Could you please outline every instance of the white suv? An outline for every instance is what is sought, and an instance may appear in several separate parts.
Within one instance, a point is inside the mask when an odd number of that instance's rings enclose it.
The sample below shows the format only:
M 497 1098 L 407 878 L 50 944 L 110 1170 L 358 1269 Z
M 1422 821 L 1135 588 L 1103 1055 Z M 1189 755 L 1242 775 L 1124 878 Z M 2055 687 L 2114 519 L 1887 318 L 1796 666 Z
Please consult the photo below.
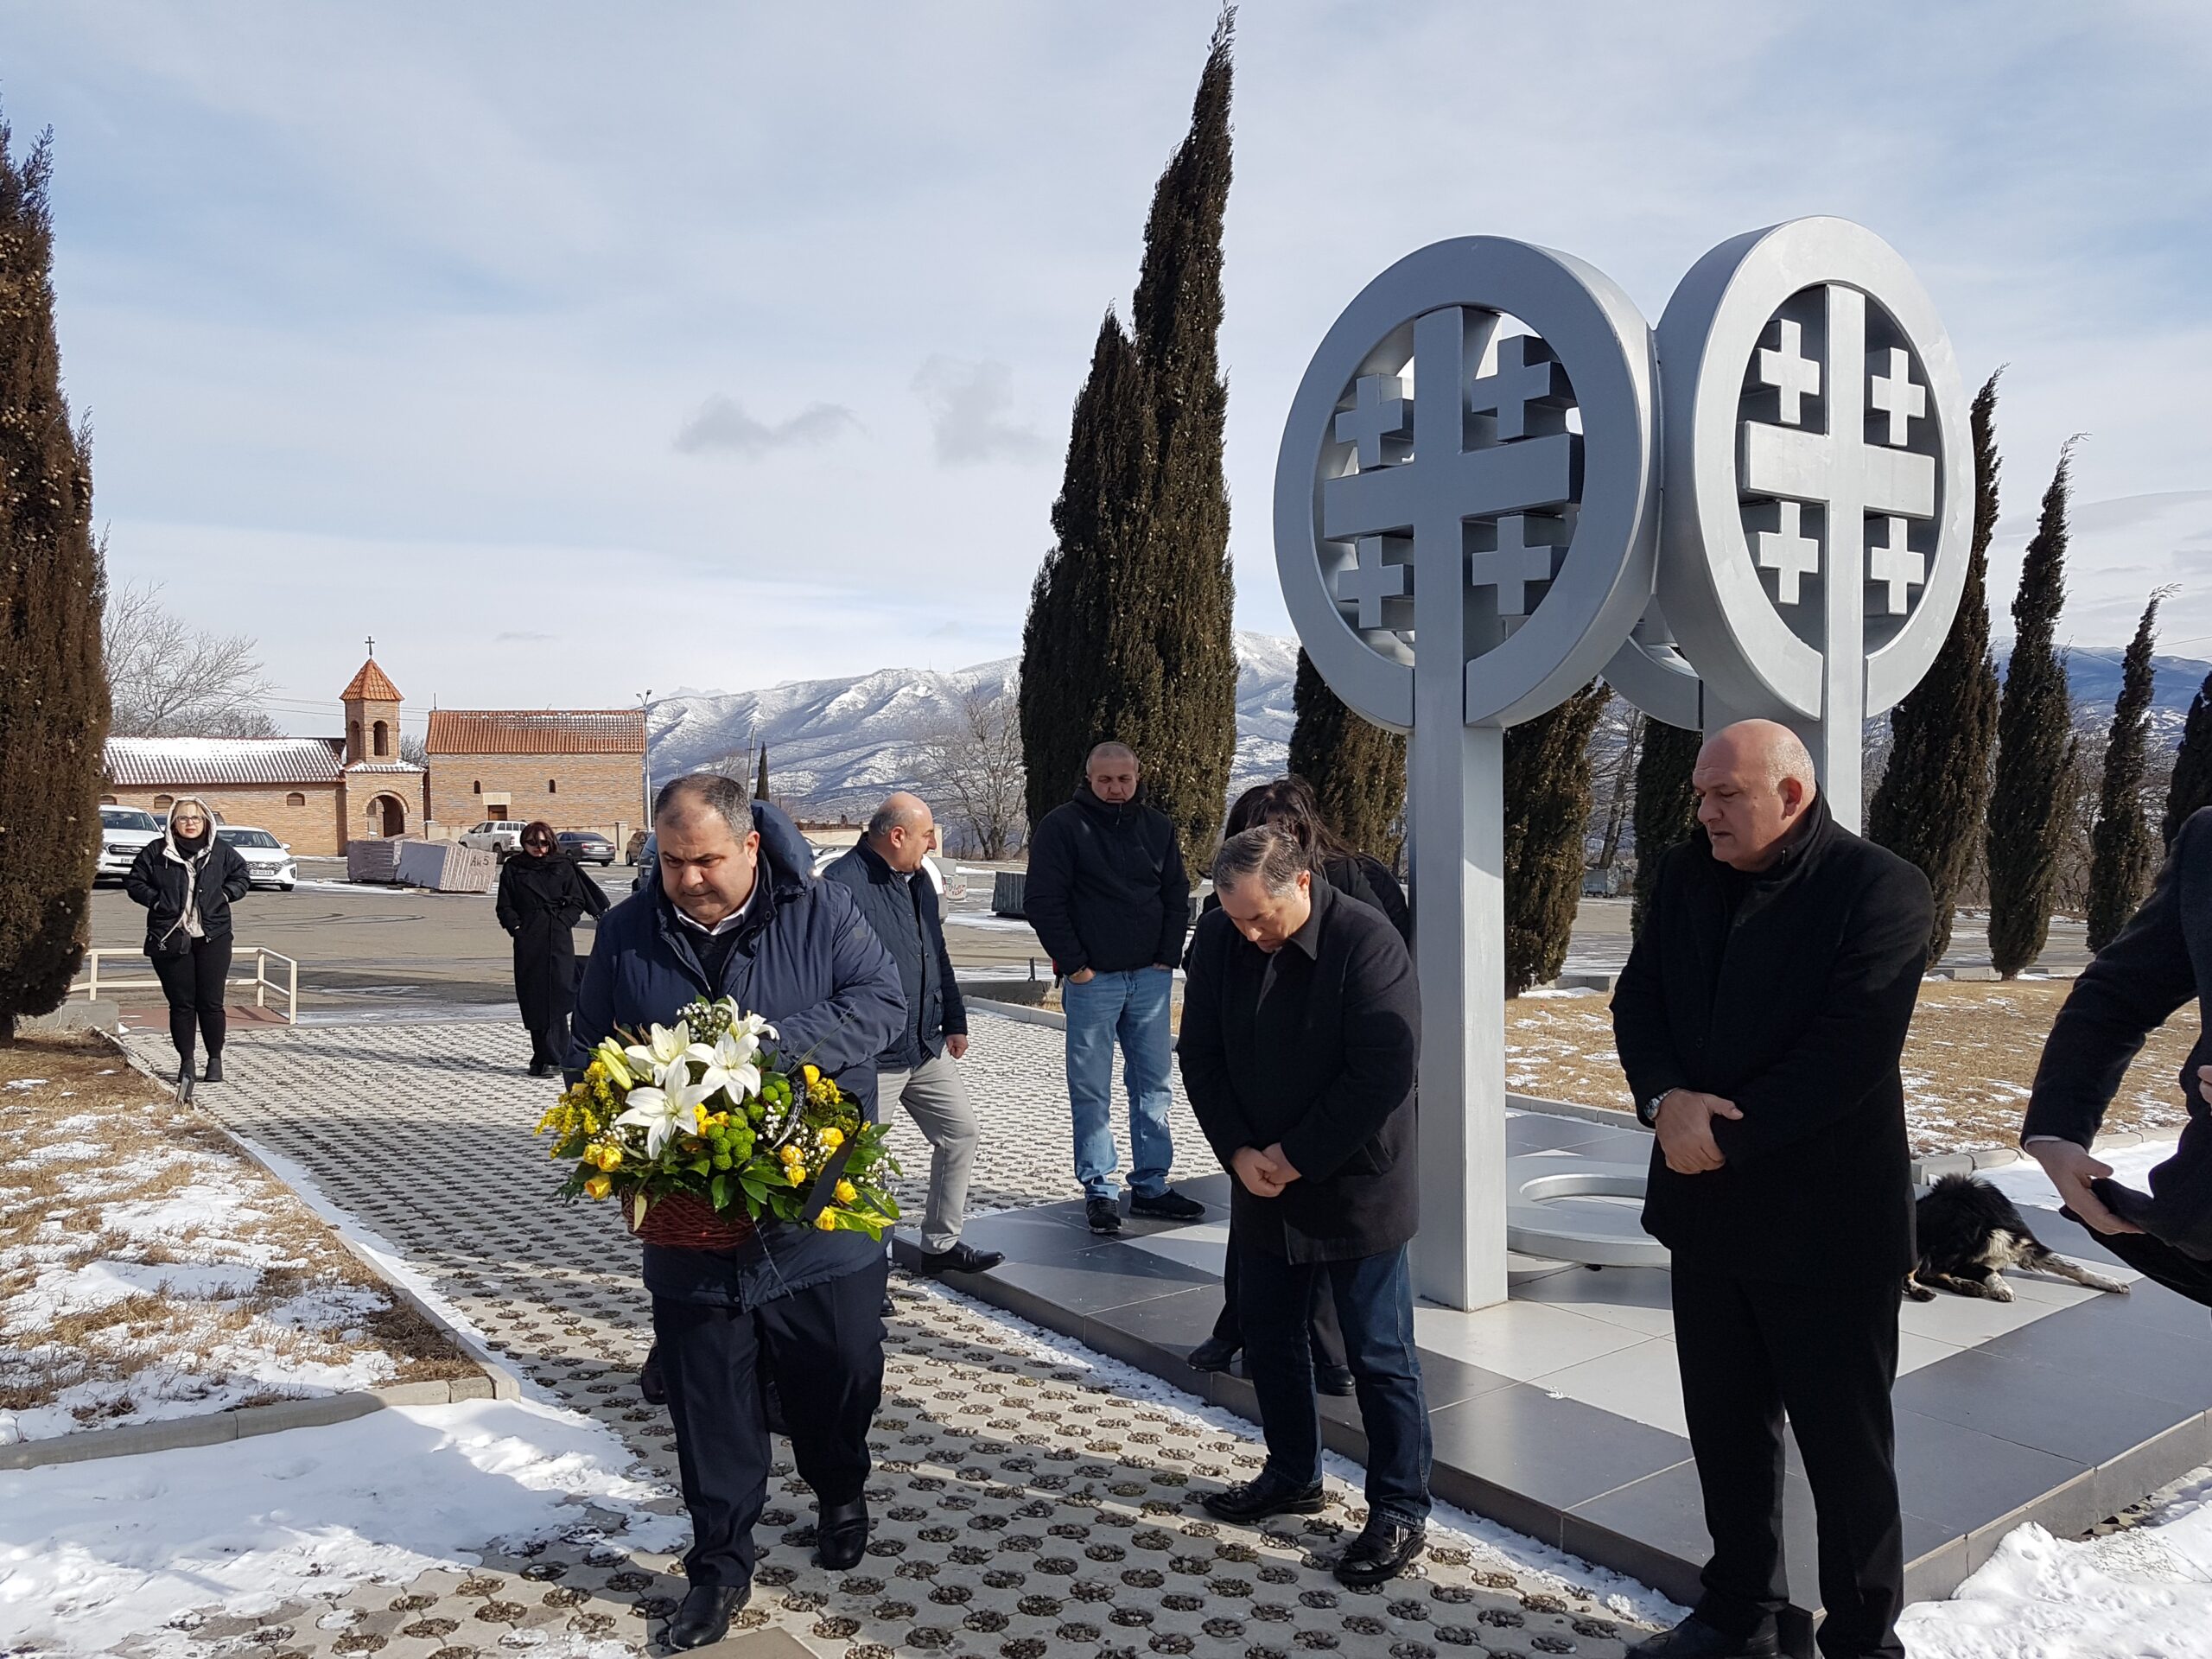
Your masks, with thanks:
M 272 886 L 284 892 L 293 891 L 296 882 L 296 868 L 289 843 L 282 842 L 268 831 L 256 827 L 224 825 L 215 830 L 218 839 L 238 851 L 247 868 L 251 882 L 254 887 Z
M 103 835 L 101 852 L 96 875 L 120 877 L 128 873 L 143 847 L 162 837 L 162 826 L 149 812 L 137 808 L 103 804 L 100 809 Z
M 474 849 L 493 851 L 501 860 L 518 850 L 526 823 L 514 820 L 496 820 L 481 823 L 459 838 L 461 845 Z

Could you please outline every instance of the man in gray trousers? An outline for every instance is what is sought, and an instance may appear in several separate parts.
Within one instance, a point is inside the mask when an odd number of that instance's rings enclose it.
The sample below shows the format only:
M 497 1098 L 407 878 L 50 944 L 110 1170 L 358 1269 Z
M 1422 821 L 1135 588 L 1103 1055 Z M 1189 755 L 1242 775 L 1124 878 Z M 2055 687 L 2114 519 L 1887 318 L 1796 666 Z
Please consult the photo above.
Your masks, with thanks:
M 851 888 L 862 915 L 896 962 L 906 995 L 907 1016 L 899 1035 L 877 1059 L 878 1100 L 901 1103 L 932 1147 L 930 1194 L 921 1230 L 924 1273 L 982 1273 L 1002 1262 L 1003 1253 L 976 1250 L 959 1238 L 980 1129 L 957 1066 L 969 1047 L 965 1012 L 946 950 L 936 888 L 922 867 L 936 837 L 931 810 L 918 796 L 902 791 L 889 796 L 871 817 L 863 841 L 823 871 L 823 877 Z

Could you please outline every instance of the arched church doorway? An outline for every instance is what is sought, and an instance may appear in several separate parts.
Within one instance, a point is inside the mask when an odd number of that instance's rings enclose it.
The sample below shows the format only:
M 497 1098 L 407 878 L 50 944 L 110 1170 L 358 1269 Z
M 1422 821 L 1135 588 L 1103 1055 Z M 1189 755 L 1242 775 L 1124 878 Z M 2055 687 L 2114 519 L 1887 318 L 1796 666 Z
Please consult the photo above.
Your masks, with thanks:
M 397 798 L 389 794 L 381 794 L 371 799 L 365 809 L 365 834 L 372 837 L 397 837 L 405 834 L 405 808 Z

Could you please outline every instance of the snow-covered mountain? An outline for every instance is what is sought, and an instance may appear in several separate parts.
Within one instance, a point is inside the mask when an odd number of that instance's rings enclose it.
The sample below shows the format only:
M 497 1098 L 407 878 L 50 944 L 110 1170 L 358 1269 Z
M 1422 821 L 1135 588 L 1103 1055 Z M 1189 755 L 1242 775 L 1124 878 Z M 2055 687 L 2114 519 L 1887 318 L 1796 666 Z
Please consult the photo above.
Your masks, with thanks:
M 660 778 L 743 756 L 759 742 L 768 747 L 772 787 L 777 794 L 832 812 L 869 807 L 892 789 L 918 781 L 921 746 L 931 734 L 953 729 L 969 695 L 998 696 L 1014 689 L 1019 660 L 1012 658 L 949 671 L 893 668 L 844 678 L 791 682 L 758 691 L 682 692 L 654 701 L 647 717 L 652 772 Z M 1294 641 L 1249 632 L 1236 634 L 1238 735 L 1235 785 L 1279 774 L 1284 766 L 1292 726 L 1296 646 Z

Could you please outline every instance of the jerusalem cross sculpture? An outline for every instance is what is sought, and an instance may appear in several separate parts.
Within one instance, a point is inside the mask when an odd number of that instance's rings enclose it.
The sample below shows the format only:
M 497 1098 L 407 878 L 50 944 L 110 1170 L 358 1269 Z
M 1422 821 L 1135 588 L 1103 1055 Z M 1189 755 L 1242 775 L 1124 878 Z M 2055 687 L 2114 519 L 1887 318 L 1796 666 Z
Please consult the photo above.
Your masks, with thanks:
M 1467 238 L 1421 250 L 1384 273 L 1349 307 L 1317 354 L 1294 407 L 1277 477 L 1278 564 L 1304 644 L 1338 694 L 1370 720 L 1411 733 L 1411 830 L 1418 969 L 1430 1019 L 1421 1061 L 1423 1226 L 1415 1263 L 1421 1294 L 1455 1306 L 1480 1306 L 1504 1296 L 1503 746 L 1505 727 L 1552 707 L 1601 669 L 1649 601 L 1656 511 L 1650 334 L 1630 302 L 1599 274 L 1562 255 L 1493 238 Z
M 1420 1074 L 1422 1224 L 1414 1262 L 1420 1294 L 1451 1306 L 1484 1306 L 1505 1296 L 1502 748 L 1506 728 L 1552 708 L 1598 673 L 1656 719 L 1709 730 L 1754 714 L 1784 720 L 1805 733 L 1839 819 L 1859 822 L 1860 729 L 1918 681 L 1942 645 L 1962 588 L 1971 480 L 1958 376 L 1934 308 L 1900 258 L 1870 232 L 1840 220 L 1812 219 L 1754 232 L 1717 247 L 1685 277 L 1654 337 L 1632 303 L 1599 272 L 1567 256 L 1496 238 L 1457 238 L 1409 254 L 1363 289 L 1325 336 L 1294 397 L 1279 457 L 1274 506 L 1278 572 L 1302 644 L 1338 696 L 1371 721 L 1410 734 L 1408 806 L 1417 969 L 1425 1014 Z

